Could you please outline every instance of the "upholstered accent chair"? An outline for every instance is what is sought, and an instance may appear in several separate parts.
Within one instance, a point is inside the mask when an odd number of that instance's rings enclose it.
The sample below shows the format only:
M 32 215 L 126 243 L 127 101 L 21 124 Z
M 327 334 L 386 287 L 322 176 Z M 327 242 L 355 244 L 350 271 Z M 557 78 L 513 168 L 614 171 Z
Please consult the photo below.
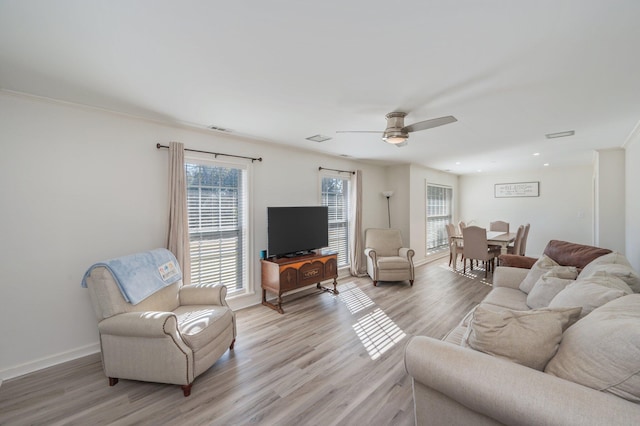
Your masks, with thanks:
M 367 273 L 372 278 L 374 286 L 377 286 L 378 281 L 404 281 L 408 280 L 412 287 L 414 280 L 414 266 L 413 262 L 414 250 L 403 246 L 402 238 L 400 230 L 396 229 L 382 229 L 373 228 L 365 230 L 365 253 L 367 260 Z
M 135 305 L 128 303 L 123 296 L 111 271 L 105 265 L 92 268 L 85 278 L 86 283 L 98 322 L 103 368 L 111 386 L 116 385 L 119 378 L 180 385 L 185 397 L 190 395 L 194 379 L 207 370 L 229 349 L 233 349 L 236 335 L 235 315 L 226 302 L 226 287 L 222 285 L 207 284 L 197 285 L 183 285 L 182 279 L 158 291 Z

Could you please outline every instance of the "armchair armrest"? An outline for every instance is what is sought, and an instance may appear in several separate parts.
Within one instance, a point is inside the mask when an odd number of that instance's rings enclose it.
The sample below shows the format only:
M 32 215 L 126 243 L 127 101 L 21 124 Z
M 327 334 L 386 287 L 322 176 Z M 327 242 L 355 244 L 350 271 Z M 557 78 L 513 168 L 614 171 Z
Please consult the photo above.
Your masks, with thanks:
M 640 412 L 640 406 L 620 398 L 520 365 L 479 352 L 423 336 L 413 337 L 405 349 L 405 368 L 415 381 L 475 412 L 494 419 L 503 424 L 537 425 L 546 424 L 579 425 L 624 424 L 636 423 Z M 418 405 L 422 401 L 413 401 Z
M 142 337 L 165 337 L 168 335 L 177 335 L 177 318 L 175 314 L 171 312 L 148 311 L 146 312 L 131 312 L 116 315 L 103 320 L 98 325 L 100 333 L 119 336 Z
M 399 249 L 399 256 L 401 257 L 405 257 L 409 260 L 411 260 L 415 254 L 415 251 L 412 249 L 403 247 Z
M 214 305 L 227 306 L 226 299 L 227 289 L 225 285 L 207 283 L 209 284 L 199 284 L 182 286 L 179 291 L 179 299 L 181 305 Z
M 371 248 L 366 248 L 364 251 L 365 255 L 375 261 L 377 257 L 377 253 L 376 253 L 375 249 Z

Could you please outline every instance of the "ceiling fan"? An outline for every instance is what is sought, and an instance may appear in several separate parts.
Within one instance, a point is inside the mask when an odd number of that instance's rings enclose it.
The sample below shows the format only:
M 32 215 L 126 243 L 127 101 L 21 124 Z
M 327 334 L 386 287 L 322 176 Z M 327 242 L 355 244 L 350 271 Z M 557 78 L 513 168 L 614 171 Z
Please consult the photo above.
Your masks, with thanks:
M 408 114 L 405 112 L 399 112 L 397 111 L 386 114 L 387 126 L 384 131 L 337 131 L 337 133 L 383 133 L 383 140 L 388 143 L 393 144 L 398 147 L 405 146 L 409 137 L 409 133 L 428 129 L 455 122 L 458 120 L 452 116 L 446 116 L 422 121 L 406 126 L 404 124 L 404 117 Z

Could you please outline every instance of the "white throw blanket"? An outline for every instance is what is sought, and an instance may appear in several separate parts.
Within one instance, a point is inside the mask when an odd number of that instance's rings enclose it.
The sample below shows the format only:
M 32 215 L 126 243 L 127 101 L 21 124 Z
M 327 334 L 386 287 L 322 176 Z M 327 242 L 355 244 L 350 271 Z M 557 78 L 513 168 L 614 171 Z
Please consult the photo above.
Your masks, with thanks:
M 125 300 L 134 305 L 140 302 L 162 288 L 174 283 L 182 278 L 179 265 L 174 255 L 167 249 L 162 248 L 112 259 L 92 265 L 85 274 L 82 281 L 82 287 L 87 287 L 86 279 L 94 268 L 101 266 L 110 270 Z

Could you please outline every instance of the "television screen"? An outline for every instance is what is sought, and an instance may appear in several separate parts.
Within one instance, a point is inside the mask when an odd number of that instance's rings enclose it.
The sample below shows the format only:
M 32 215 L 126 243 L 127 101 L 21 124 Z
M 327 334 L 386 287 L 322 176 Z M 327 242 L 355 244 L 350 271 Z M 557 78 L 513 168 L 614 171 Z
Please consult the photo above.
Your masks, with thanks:
M 312 250 L 328 247 L 328 208 L 324 206 L 305 206 L 303 207 L 268 207 L 268 251 L 270 256 L 283 256 L 288 255 L 303 254 Z

